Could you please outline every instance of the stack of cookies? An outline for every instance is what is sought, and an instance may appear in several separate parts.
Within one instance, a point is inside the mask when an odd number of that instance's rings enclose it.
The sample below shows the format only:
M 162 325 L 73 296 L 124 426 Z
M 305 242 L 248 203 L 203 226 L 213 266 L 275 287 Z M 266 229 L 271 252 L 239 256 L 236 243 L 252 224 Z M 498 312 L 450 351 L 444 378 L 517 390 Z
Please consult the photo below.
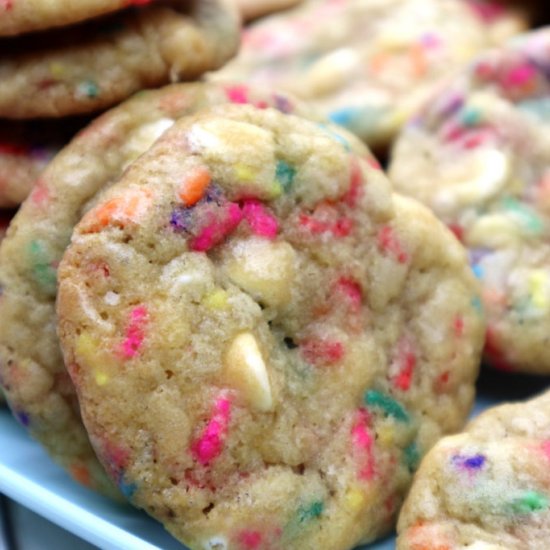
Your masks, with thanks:
M 480 54 L 528 25 L 529 13 L 479 0 L 305 0 L 300 6 L 257 22 L 245 32 L 240 57 L 205 81 L 167 84 L 170 80 L 192 80 L 223 65 L 236 51 L 238 34 L 236 10 L 223 0 L 144 2 L 86 0 L 65 14 L 53 2 L 10 2 L 0 15 L 0 112 L 3 135 L 25 136 L 51 125 L 73 134 L 86 116 L 94 119 L 52 158 L 31 156 L 16 145 L 0 148 L 0 167 L 19 166 L 33 175 L 3 185 L 7 206 L 25 198 L 0 248 L 0 381 L 14 416 L 72 477 L 89 488 L 144 509 L 189 548 L 200 550 L 349 550 L 391 531 L 412 484 L 399 524 L 399 548 L 415 550 L 475 547 L 537 548 L 533 532 L 543 525 L 550 501 L 532 453 L 547 457 L 550 422 L 544 397 L 525 406 L 489 413 L 462 436 L 443 437 L 462 429 L 472 407 L 482 351 L 494 367 L 546 374 L 545 330 L 550 304 L 550 268 L 546 252 L 547 128 L 550 81 L 550 31 L 544 29 Z M 387 175 L 364 143 L 392 153 Z M 502 451 L 495 437 L 513 436 Z M 505 485 L 514 493 L 498 497 Z

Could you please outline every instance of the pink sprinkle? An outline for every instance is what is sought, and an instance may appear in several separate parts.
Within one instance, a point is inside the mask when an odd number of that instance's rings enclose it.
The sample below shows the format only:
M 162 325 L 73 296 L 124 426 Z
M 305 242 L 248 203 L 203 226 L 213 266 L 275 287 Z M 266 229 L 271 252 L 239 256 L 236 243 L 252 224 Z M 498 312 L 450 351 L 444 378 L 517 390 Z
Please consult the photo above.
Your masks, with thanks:
M 278 230 L 278 222 L 276 218 L 267 211 L 263 204 L 255 200 L 249 200 L 244 202 L 243 211 L 244 217 L 254 233 L 271 240 L 276 237 Z
M 338 280 L 337 285 L 338 290 L 346 296 L 350 304 L 350 308 L 353 313 L 356 313 L 360 311 L 362 302 L 362 293 L 361 286 L 354 280 L 350 278 L 342 277 Z
M 223 241 L 230 233 L 236 229 L 244 216 L 237 203 L 229 203 L 221 212 L 219 216 L 208 225 L 202 229 L 201 233 L 193 239 L 190 245 L 191 250 L 198 251 L 207 251 Z
M 521 87 L 528 83 L 537 75 L 536 70 L 531 66 L 527 64 L 523 64 L 513 68 L 504 75 L 503 80 L 503 85 L 512 87 L 516 86 Z
M 483 22 L 490 24 L 496 21 L 503 15 L 504 11 L 504 7 L 495 2 L 491 2 L 487 0 L 467 0 L 470 7 Z
M 398 262 L 403 264 L 407 262 L 409 258 L 408 254 L 404 251 L 400 242 L 391 227 L 387 226 L 383 226 L 379 231 L 378 236 L 378 245 L 381 250 L 389 252 L 396 258 Z
M 262 534 L 258 531 L 250 531 L 246 530 L 241 532 L 238 536 L 238 540 L 241 546 L 248 550 L 257 550 L 260 546 L 262 542 Z
M 399 346 L 398 358 L 399 370 L 398 374 L 392 380 L 395 387 L 403 391 L 408 391 L 410 388 L 417 359 L 411 348 L 411 346 L 407 341 L 403 341 Z
M 547 440 L 542 443 L 541 444 L 541 450 L 548 460 L 550 460 L 550 440 Z
M 449 223 L 448 228 L 455 236 L 460 242 L 463 242 L 464 234 L 464 228 L 458 224 L 450 224 Z
M 352 162 L 351 168 L 351 172 L 350 183 L 349 188 L 344 197 L 344 200 L 347 205 L 351 207 L 355 207 L 357 205 L 358 201 L 362 195 L 363 189 L 363 175 L 358 161 L 354 158 Z
M 337 341 L 330 341 L 324 340 L 312 339 L 306 341 L 300 345 L 300 349 L 306 361 L 314 365 L 329 365 L 337 363 L 343 358 L 345 350 L 343 344 Z
M 456 337 L 460 337 L 463 336 L 464 332 L 464 321 L 461 315 L 457 315 L 454 320 L 453 325 L 454 330 L 455 334 Z
M 368 412 L 364 409 L 359 409 L 356 414 L 356 417 L 351 432 L 353 445 L 358 452 L 366 456 L 366 462 L 359 472 L 359 478 L 369 480 L 374 477 L 374 462 L 372 454 L 373 438 L 368 427 L 369 420 L 370 420 Z
M 228 429 L 231 413 L 231 403 L 227 397 L 219 397 L 214 406 L 214 411 L 212 416 L 199 439 L 192 444 L 191 451 L 195 459 L 204 466 L 220 455 L 223 449 L 224 442 Z
M 241 104 L 248 104 L 248 90 L 246 86 L 242 85 L 237 85 L 230 87 L 226 88 L 226 94 L 228 98 L 232 103 Z
M 32 192 L 30 196 L 30 199 L 35 205 L 40 206 L 44 204 L 48 200 L 49 196 L 49 192 L 47 187 L 42 179 L 38 179 L 35 184 Z
M 122 342 L 120 351 L 124 358 L 131 358 L 137 355 L 145 337 L 143 327 L 147 320 L 147 310 L 145 306 L 137 306 L 130 312 L 130 322 L 126 330 L 126 339 Z

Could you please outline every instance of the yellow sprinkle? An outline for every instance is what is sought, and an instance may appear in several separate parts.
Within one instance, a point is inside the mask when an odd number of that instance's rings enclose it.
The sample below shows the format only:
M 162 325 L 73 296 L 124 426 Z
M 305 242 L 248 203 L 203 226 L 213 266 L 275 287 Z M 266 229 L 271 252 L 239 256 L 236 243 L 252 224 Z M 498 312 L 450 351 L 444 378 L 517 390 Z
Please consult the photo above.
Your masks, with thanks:
M 66 72 L 65 68 L 62 64 L 58 63 L 51 63 L 49 67 L 51 75 L 56 78 L 58 78 L 63 77 Z
M 529 291 L 533 305 L 539 309 L 546 310 L 549 306 L 549 301 L 547 289 L 548 287 L 548 274 L 543 270 L 533 270 L 529 276 Z
M 382 446 L 388 447 L 393 446 L 394 440 L 394 429 L 390 426 L 381 426 L 377 429 L 378 441 Z
M 218 310 L 227 308 L 228 302 L 228 296 L 227 292 L 222 289 L 217 289 L 211 293 L 206 296 L 203 302 L 205 306 L 211 309 L 218 309 Z
M 277 198 L 281 196 L 283 192 L 283 188 L 279 182 L 274 182 L 271 189 L 271 197 L 273 198 Z
M 238 179 L 244 182 L 252 182 L 256 179 L 257 175 L 255 171 L 248 166 L 241 164 L 236 164 L 235 169 L 236 175 Z
M 351 488 L 346 492 L 345 499 L 345 503 L 347 507 L 353 511 L 359 511 L 363 506 L 365 502 L 365 496 L 362 491 L 356 488 Z
M 95 371 L 95 380 L 97 384 L 97 385 L 102 386 L 106 384 L 109 380 L 109 379 L 108 375 L 104 373 L 99 371 Z

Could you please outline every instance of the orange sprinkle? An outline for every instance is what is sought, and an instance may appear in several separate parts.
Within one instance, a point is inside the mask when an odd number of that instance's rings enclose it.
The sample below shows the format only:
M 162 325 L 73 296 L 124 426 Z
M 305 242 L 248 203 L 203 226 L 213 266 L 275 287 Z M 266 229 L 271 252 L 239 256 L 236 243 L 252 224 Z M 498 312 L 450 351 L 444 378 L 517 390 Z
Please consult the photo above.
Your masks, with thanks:
M 83 219 L 83 224 L 86 228 L 85 232 L 97 232 L 109 225 L 114 224 L 123 227 L 130 221 L 135 221 L 135 219 L 145 213 L 151 201 L 152 192 L 148 189 L 136 189 L 128 191 L 122 196 L 111 199 L 91 210 Z
M 370 66 L 373 73 L 378 74 L 386 68 L 390 61 L 390 56 L 385 52 L 379 52 L 371 57 L 370 62 Z
M 422 46 L 417 44 L 411 48 L 410 53 L 410 59 L 413 70 L 414 75 L 417 77 L 421 77 L 426 73 L 427 67 L 426 58 L 424 50 Z
M 70 469 L 71 474 L 74 479 L 81 484 L 85 486 L 90 486 L 91 482 L 89 470 L 86 466 L 77 464 L 73 464 Z
M 179 197 L 186 206 L 191 206 L 197 203 L 203 196 L 206 189 L 211 181 L 211 174 L 205 167 L 198 167 L 186 178 L 179 192 Z

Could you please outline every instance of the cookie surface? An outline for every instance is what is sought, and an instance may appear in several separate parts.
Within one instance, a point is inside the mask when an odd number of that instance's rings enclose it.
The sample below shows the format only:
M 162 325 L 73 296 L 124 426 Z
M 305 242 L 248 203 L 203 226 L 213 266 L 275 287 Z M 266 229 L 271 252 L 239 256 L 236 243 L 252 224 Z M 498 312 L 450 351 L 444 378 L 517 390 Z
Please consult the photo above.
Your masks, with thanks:
M 235 0 L 243 17 L 246 21 L 275 12 L 290 8 L 302 2 L 304 0 Z
M 99 457 L 121 489 L 191 548 L 347 549 L 389 531 L 418 459 L 441 434 L 460 426 L 471 404 L 484 327 L 475 305 L 477 286 L 460 245 L 429 211 L 414 201 L 393 194 L 383 173 L 317 124 L 273 111 L 237 105 L 220 107 L 178 122 L 126 171 L 123 177 L 79 223 L 60 267 L 58 306 L 60 336 L 68 368 L 77 388 L 85 422 Z
M 204 72 L 221 66 L 234 54 L 239 42 L 239 19 L 235 8 L 230 0 L 180 0 L 168 4 L 143 6 L 71 27 L 15 38 L 3 39 L 0 60 L 0 117 L 15 118 L 52 117 L 92 112 L 111 106 L 143 88 L 160 86 L 171 81 L 195 79 Z
M 540 373 L 550 373 L 550 352 L 547 345 L 547 328 L 550 321 L 550 248 L 547 241 L 550 230 L 550 176 L 549 101 L 550 31 L 544 30 L 513 40 L 507 48 L 484 55 L 443 90 L 403 132 L 395 146 L 389 174 L 399 192 L 418 198 L 432 208 L 441 219 L 452 228 L 469 250 L 472 267 L 483 285 L 483 299 L 488 321 L 486 356 L 493 365 L 504 369 Z
M 444 438 L 431 450 L 422 462 L 399 518 L 397 549 L 402 550 L 417 550 L 428 548 L 455 550 L 469 548 L 485 548 L 493 550 L 545 550 L 550 538 L 550 481 L 549 477 L 550 453 L 550 393 L 527 402 L 495 407 L 474 420 L 462 434 Z
M 35 181 L 47 164 L 63 146 L 67 144 L 73 135 L 88 122 L 83 119 L 65 119 L 61 121 L 13 121 L 0 119 L 0 208 L 5 208 L 17 206 L 27 197 Z
M 80 481 L 104 491 L 109 491 L 81 422 L 74 389 L 64 366 L 55 330 L 56 271 L 74 226 L 102 190 L 118 179 L 125 168 L 150 146 L 177 118 L 214 104 L 249 102 L 263 108 L 272 107 L 288 113 L 297 113 L 321 121 L 312 111 L 285 95 L 251 90 L 244 85 L 226 86 L 195 84 L 171 85 L 158 91 L 144 92 L 98 118 L 75 138 L 50 164 L 15 218 L 12 232 L 0 248 L 0 285 L 2 289 L 0 316 L 2 327 L 0 334 L 0 377 L 15 415 L 46 448 L 53 457 Z M 352 136 L 348 136 L 349 146 L 366 153 L 365 148 Z
M 11 214 L 9 214 L 4 211 L 0 211 L 0 243 L 4 238 L 6 234 L 7 228 L 9 224 L 9 220 L 11 219 Z M 0 386 L 0 406 L 4 404 L 5 399 Z
M 296 9 L 262 20 L 244 30 L 242 48 L 237 57 L 220 71 L 211 75 L 214 80 L 239 80 L 286 89 L 315 103 L 335 122 L 343 125 L 374 146 L 385 146 L 435 85 L 489 44 L 491 39 L 485 24 L 464 2 L 456 0 L 357 0 L 331 1 L 309 0 Z

